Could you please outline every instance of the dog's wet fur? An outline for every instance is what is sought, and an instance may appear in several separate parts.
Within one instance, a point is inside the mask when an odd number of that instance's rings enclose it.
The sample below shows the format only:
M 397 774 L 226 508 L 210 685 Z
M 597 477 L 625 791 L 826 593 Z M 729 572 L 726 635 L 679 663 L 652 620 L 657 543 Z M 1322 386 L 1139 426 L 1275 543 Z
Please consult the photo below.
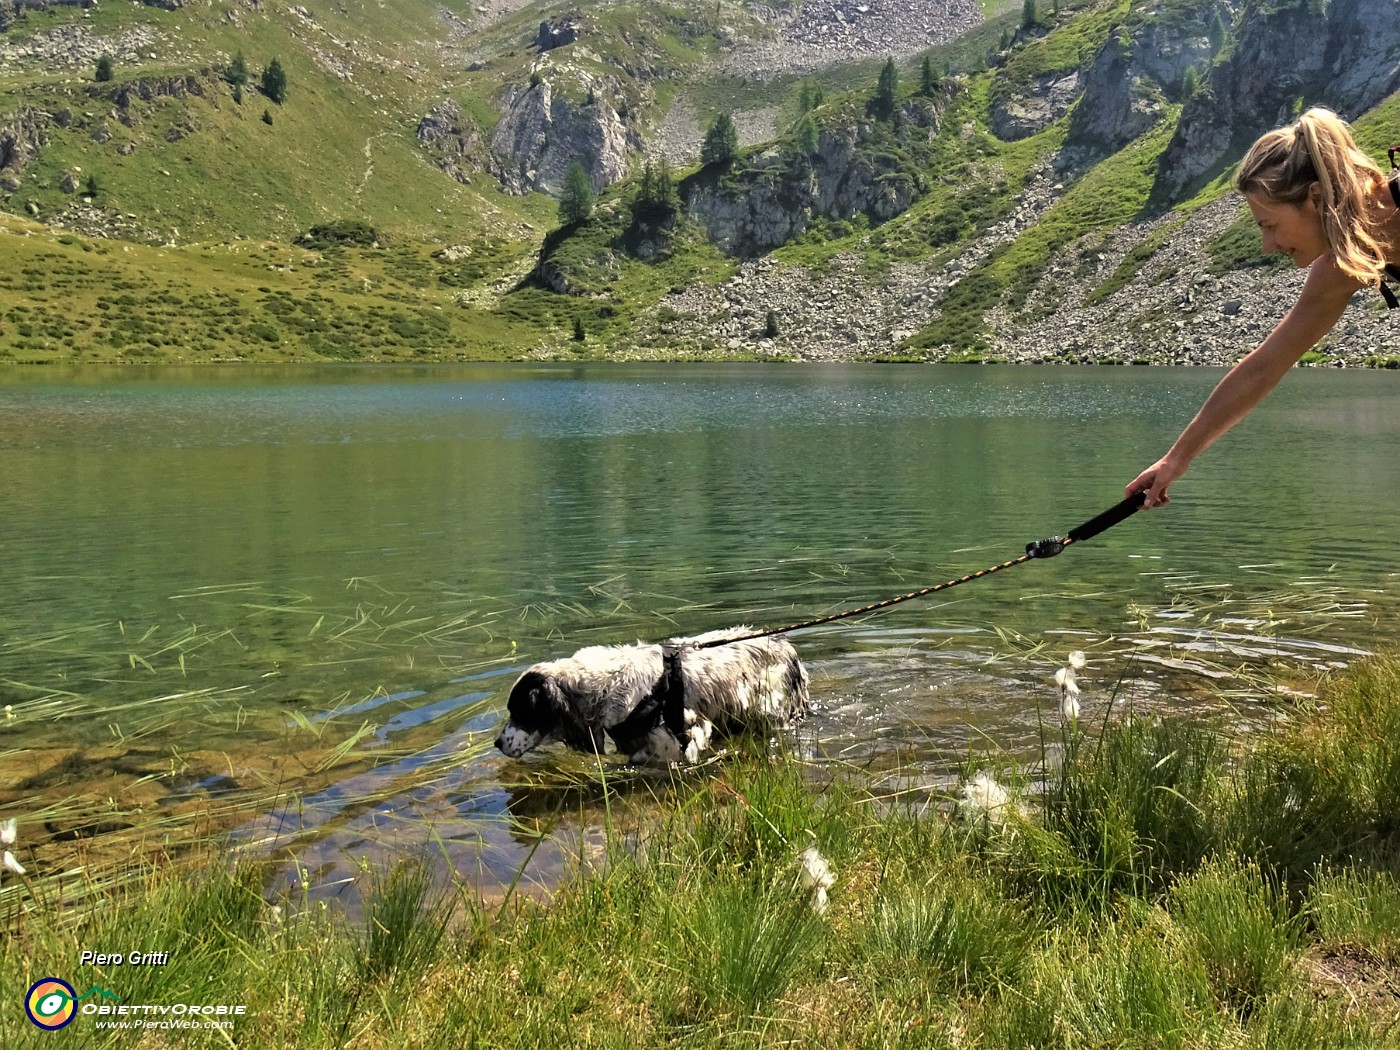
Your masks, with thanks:
M 738 627 L 689 638 L 673 638 L 666 643 L 678 649 L 679 680 L 668 683 L 663 645 L 647 644 L 587 647 L 566 658 L 534 664 L 513 685 L 508 702 L 508 720 L 494 743 L 507 757 L 519 757 L 541 745 L 560 740 L 575 750 L 602 753 L 607 737 L 634 763 L 694 762 L 709 748 L 712 736 L 756 727 L 785 728 L 807 711 L 809 678 L 792 645 L 783 638 L 770 637 L 695 649 L 692 645 L 752 633 L 750 628 Z M 662 690 L 680 688 L 681 720 L 669 729 L 663 716 Z M 639 724 L 632 715 L 649 707 L 656 709 Z

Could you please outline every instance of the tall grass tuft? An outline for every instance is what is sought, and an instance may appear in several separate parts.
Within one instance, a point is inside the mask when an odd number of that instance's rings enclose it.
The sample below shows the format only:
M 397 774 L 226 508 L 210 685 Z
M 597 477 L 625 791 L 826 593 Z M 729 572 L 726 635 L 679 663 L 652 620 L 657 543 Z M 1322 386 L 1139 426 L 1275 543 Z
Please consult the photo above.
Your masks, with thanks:
M 1213 994 L 1222 1004 L 1248 1017 L 1268 996 L 1284 988 L 1293 978 L 1295 955 L 1301 940 L 1298 920 L 1289 914 L 1287 899 L 1277 882 L 1257 865 L 1232 858 L 1208 861 L 1198 872 L 1174 885 L 1168 906 L 1206 968 Z
M 400 863 L 374 879 L 365 906 L 364 927 L 355 961 L 356 972 L 363 981 L 374 981 L 390 978 L 400 973 L 411 976 L 421 971 L 435 955 L 455 908 L 455 902 L 442 891 L 435 890 L 432 872 L 420 859 Z
M 891 876 L 882 881 L 865 930 L 864 945 L 866 957 L 877 965 L 892 959 L 905 960 L 933 972 L 955 992 L 979 994 L 998 986 L 1015 986 L 1029 961 L 1038 930 L 1023 906 L 998 896 L 988 879 L 940 873 L 922 880 Z
M 816 960 L 825 937 L 824 923 L 814 912 L 804 894 L 781 882 L 769 885 L 749 881 L 716 884 L 677 894 L 667 917 L 673 936 L 661 938 L 660 945 L 666 952 L 659 965 L 678 967 L 679 994 L 675 1003 L 677 1016 L 750 1015 L 779 997 L 794 979 L 807 972 Z
M 1169 926 L 1149 915 L 1146 922 L 1130 918 L 1102 919 L 1088 942 L 1072 938 L 1042 959 L 1037 975 L 1036 994 L 1052 1002 L 1059 1035 L 1050 1045 L 1079 1046 L 1111 1046 L 1198 1047 L 1212 1044 L 1208 1029 L 1223 1027 L 1211 1014 L 1211 999 L 1204 969 L 1180 943 Z
M 1329 869 L 1320 872 L 1308 894 L 1303 913 L 1324 944 L 1357 946 L 1387 964 L 1400 963 L 1400 882 L 1393 873 L 1384 871 L 1361 871 L 1354 869 Z
M 1050 909 L 1087 907 L 1108 914 L 1119 896 L 1149 894 L 1163 888 L 1176 873 L 1193 870 L 1214 844 L 1213 810 L 1216 788 L 1227 767 L 1223 740 L 1211 729 L 1186 722 L 1156 722 L 1133 719 L 1106 725 L 1096 739 L 1073 733 L 1066 737 L 1062 764 L 1046 787 L 1042 820 L 1019 837 L 1011 852 L 1011 869 L 1024 887 L 1034 890 Z

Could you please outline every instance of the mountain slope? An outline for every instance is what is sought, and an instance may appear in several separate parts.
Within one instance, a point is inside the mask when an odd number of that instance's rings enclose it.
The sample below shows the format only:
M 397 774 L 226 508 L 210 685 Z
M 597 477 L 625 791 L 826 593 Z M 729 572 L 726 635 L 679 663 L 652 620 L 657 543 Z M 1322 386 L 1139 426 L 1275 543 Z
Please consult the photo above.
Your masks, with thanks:
M 1222 170 L 1250 138 L 1298 105 L 1341 98 L 1373 152 L 1400 133 L 1400 0 L 1357 0 L 1361 7 L 1289 0 L 1064 0 L 1028 22 L 1021 4 L 998 4 L 983 24 L 973 8 L 935 4 L 964 35 L 929 48 L 920 5 L 618 3 L 580 10 L 517 3 L 343 0 L 317 11 L 260 0 L 174 6 L 43 7 L 0 24 L 0 203 L 17 217 L 0 223 L 0 360 L 426 360 L 536 356 L 1162 360 L 1221 361 L 1242 350 L 1286 305 L 1296 272 L 1256 268 L 1257 241 L 1223 191 Z M 671 157 L 683 204 L 638 227 L 635 202 L 643 160 Z M 570 160 L 582 159 L 599 198 L 593 220 L 561 230 L 554 199 Z M 699 137 L 717 113 L 732 113 L 746 149 L 724 168 L 693 168 Z M 1362 307 L 1326 351 L 1353 361 L 1386 353 L 1383 331 Z M 872 109 L 881 51 L 903 56 L 893 103 Z M 259 75 L 275 57 L 286 72 L 287 96 L 279 105 L 259 90 Z M 101 55 L 112 58 L 112 80 L 94 79 Z M 1297 75 L 1252 76 L 1272 63 Z M 924 55 L 938 85 L 921 85 Z M 250 79 L 234 84 L 240 52 Z

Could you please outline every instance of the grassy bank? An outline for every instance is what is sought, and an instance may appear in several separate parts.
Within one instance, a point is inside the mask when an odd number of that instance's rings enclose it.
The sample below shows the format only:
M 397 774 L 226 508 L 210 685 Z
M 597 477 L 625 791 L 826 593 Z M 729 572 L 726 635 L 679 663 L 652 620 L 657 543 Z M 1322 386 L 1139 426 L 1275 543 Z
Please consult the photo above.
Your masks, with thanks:
M 1047 730 L 1050 772 L 993 769 L 944 800 L 923 792 L 877 795 L 787 756 L 740 755 L 667 791 L 645 831 L 610 829 L 608 848 L 547 902 L 516 895 L 486 906 L 430 877 L 422 859 L 364 877 L 365 915 L 347 922 L 288 896 L 265 898 L 268 870 L 253 864 L 189 874 L 157 872 L 79 918 L 53 914 L 54 887 L 28 884 L 7 898 L 0 950 L 0 1042 L 13 1047 L 38 1036 L 18 1008 L 29 985 L 47 974 L 111 991 L 127 1003 L 224 1002 L 248 1007 L 231 1032 L 178 1033 L 181 1045 L 334 1046 L 517 1046 L 1360 1047 L 1393 1045 L 1400 1011 L 1400 821 L 1400 659 L 1358 664 L 1328 685 L 1321 704 L 1266 732 L 1231 731 L 1191 721 L 1135 719 L 1120 710 L 1109 725 Z M 170 952 L 163 967 L 79 966 L 81 950 Z M 812 846 L 836 869 L 828 906 L 820 911 L 798 855 Z M 112 1045 L 167 1045 L 170 1036 L 130 1033 Z M 79 1016 L 71 1031 L 106 1046 L 91 1017 Z

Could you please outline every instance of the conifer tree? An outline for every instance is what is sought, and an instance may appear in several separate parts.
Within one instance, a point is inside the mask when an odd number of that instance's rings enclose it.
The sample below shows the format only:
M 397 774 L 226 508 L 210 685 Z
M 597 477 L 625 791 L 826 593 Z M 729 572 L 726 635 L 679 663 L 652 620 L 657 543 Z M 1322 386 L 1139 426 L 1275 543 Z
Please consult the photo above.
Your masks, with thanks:
M 559 206 L 560 217 L 563 222 L 571 225 L 581 223 L 590 218 L 593 212 L 595 199 L 589 176 L 581 163 L 576 160 L 570 164 L 566 174 Z
M 273 102 L 280 105 L 284 102 L 286 96 L 287 80 L 284 70 L 277 58 L 273 58 L 261 75 L 260 86 L 261 92 Z
M 793 143 L 795 152 L 799 155 L 809 157 L 817 152 L 819 145 L 819 133 L 816 123 L 810 114 L 805 114 L 798 123 L 793 134 Z
M 1021 23 L 1022 28 L 1028 30 L 1034 28 L 1038 21 L 1038 17 L 1036 0 L 1024 0 Z
M 926 97 L 933 97 L 941 87 L 940 78 L 934 68 L 930 57 L 926 54 L 921 62 L 920 79 L 920 94 Z
M 1193 65 L 1188 67 L 1182 79 L 1181 98 L 1183 102 L 1187 101 L 1196 93 L 1200 86 L 1200 76 Z
M 887 119 L 893 115 L 896 106 L 898 82 L 898 73 L 891 56 L 882 69 L 877 82 L 876 92 L 868 105 L 868 110 L 878 118 Z
M 99 82 L 105 82 L 113 80 L 113 65 L 111 57 L 104 54 L 97 59 L 95 70 L 95 80 Z
M 224 76 L 226 82 L 235 87 L 241 87 L 247 83 L 249 76 L 245 58 L 241 51 L 236 54 Z
M 1212 57 L 1221 50 L 1229 34 L 1228 28 L 1224 22 L 1220 11 L 1217 7 L 1208 28 L 1208 38 L 1211 44 Z
M 700 157 L 702 165 L 730 163 L 738 154 L 738 141 L 737 130 L 730 115 L 722 112 L 716 119 L 707 133 L 702 144 Z

